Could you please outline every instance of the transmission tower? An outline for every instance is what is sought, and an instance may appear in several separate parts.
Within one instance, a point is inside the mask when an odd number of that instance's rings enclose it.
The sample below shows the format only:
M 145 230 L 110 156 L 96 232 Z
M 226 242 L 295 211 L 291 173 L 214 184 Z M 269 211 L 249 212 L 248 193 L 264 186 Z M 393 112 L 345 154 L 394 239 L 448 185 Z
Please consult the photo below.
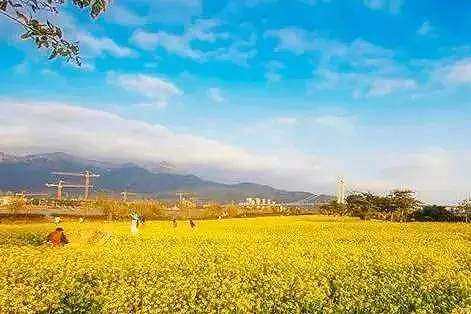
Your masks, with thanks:
M 337 182 L 337 203 L 341 204 L 345 204 L 345 182 L 343 178 L 341 177 L 340 177 Z

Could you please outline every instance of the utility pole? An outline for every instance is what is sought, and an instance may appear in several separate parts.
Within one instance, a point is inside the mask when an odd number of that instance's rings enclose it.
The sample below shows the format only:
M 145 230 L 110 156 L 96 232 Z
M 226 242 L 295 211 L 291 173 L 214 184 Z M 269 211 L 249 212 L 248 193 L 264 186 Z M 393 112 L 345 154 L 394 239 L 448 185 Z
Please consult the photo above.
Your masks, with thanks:
M 82 186 L 85 188 L 84 193 L 84 199 L 88 199 L 89 197 L 90 192 L 90 188 L 94 186 L 91 185 L 91 178 L 95 178 L 100 176 L 101 175 L 91 173 L 90 171 L 86 171 L 83 173 L 79 173 L 59 172 L 54 172 L 52 173 L 56 175 L 69 176 L 75 176 L 84 177 L 86 183 Z

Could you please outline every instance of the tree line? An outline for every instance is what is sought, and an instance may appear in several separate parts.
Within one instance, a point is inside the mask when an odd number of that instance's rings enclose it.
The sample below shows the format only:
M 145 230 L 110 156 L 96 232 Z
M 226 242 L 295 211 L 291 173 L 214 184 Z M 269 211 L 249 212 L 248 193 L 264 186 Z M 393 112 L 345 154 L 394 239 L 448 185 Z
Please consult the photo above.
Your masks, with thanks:
M 465 200 L 452 208 L 436 205 L 426 205 L 416 198 L 415 192 L 411 190 L 395 190 L 386 195 L 380 195 L 370 192 L 354 192 L 347 196 L 344 204 L 333 201 L 320 207 L 323 214 L 334 215 L 357 217 L 363 220 L 372 219 L 377 219 L 401 222 L 412 221 L 463 221 L 468 222 L 471 217 L 471 200 Z

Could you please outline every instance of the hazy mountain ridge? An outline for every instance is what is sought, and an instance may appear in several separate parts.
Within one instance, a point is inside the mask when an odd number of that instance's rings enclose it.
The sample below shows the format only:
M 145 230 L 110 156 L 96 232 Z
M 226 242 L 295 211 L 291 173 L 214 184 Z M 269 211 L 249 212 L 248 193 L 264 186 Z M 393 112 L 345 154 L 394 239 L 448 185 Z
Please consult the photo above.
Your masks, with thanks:
M 52 190 L 45 188 L 45 183 L 57 182 L 58 178 L 51 173 L 55 171 L 80 172 L 87 170 L 97 173 L 101 176 L 94 181 L 94 190 L 121 191 L 125 190 L 144 193 L 166 198 L 174 198 L 177 191 L 185 191 L 192 192 L 201 197 L 221 201 L 239 201 L 249 197 L 257 197 L 286 202 L 303 199 L 314 194 L 307 192 L 278 190 L 267 185 L 251 183 L 225 184 L 205 180 L 194 175 L 186 175 L 167 172 L 151 171 L 133 163 L 123 163 L 123 164 L 85 159 L 61 152 L 21 156 L 16 156 L 0 153 L 0 190 L 43 192 Z M 66 178 L 66 181 L 76 183 L 79 178 Z

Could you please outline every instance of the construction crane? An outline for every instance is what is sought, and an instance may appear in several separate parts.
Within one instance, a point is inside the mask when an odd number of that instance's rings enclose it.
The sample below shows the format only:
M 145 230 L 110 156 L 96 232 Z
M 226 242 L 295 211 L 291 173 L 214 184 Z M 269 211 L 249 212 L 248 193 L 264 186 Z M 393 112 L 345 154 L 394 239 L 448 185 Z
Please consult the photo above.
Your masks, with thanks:
M 180 201 L 186 200 L 185 199 L 185 195 L 186 195 L 190 196 L 195 195 L 195 194 L 191 192 L 177 191 L 176 194 L 178 196 Z
M 179 198 L 179 201 L 181 205 L 185 205 L 187 208 L 187 214 L 190 219 L 191 217 L 191 208 L 193 205 L 193 201 L 191 200 L 191 196 L 195 197 L 195 193 L 190 192 L 178 191 L 177 190 L 176 194 Z M 186 200 L 185 197 L 185 195 L 190 196 L 190 200 Z
M 135 195 L 137 195 L 137 193 L 130 192 L 126 191 L 124 191 L 120 193 L 123 197 L 123 200 L 126 201 L 128 200 L 128 196 Z
M 64 187 L 65 188 L 82 188 L 86 187 L 85 185 L 81 185 L 65 184 L 66 183 L 62 180 L 58 180 L 60 181 L 56 184 L 46 184 L 47 187 L 57 187 L 57 199 L 60 200 L 62 199 L 62 195 Z
M 91 185 L 90 186 L 91 180 L 91 178 L 95 178 L 100 176 L 101 175 L 91 173 L 90 171 L 86 171 L 83 173 L 79 173 L 59 172 L 53 172 L 53 174 L 63 176 L 73 176 L 84 177 L 85 181 L 83 187 L 85 188 L 84 199 L 88 199 L 90 191 Z

